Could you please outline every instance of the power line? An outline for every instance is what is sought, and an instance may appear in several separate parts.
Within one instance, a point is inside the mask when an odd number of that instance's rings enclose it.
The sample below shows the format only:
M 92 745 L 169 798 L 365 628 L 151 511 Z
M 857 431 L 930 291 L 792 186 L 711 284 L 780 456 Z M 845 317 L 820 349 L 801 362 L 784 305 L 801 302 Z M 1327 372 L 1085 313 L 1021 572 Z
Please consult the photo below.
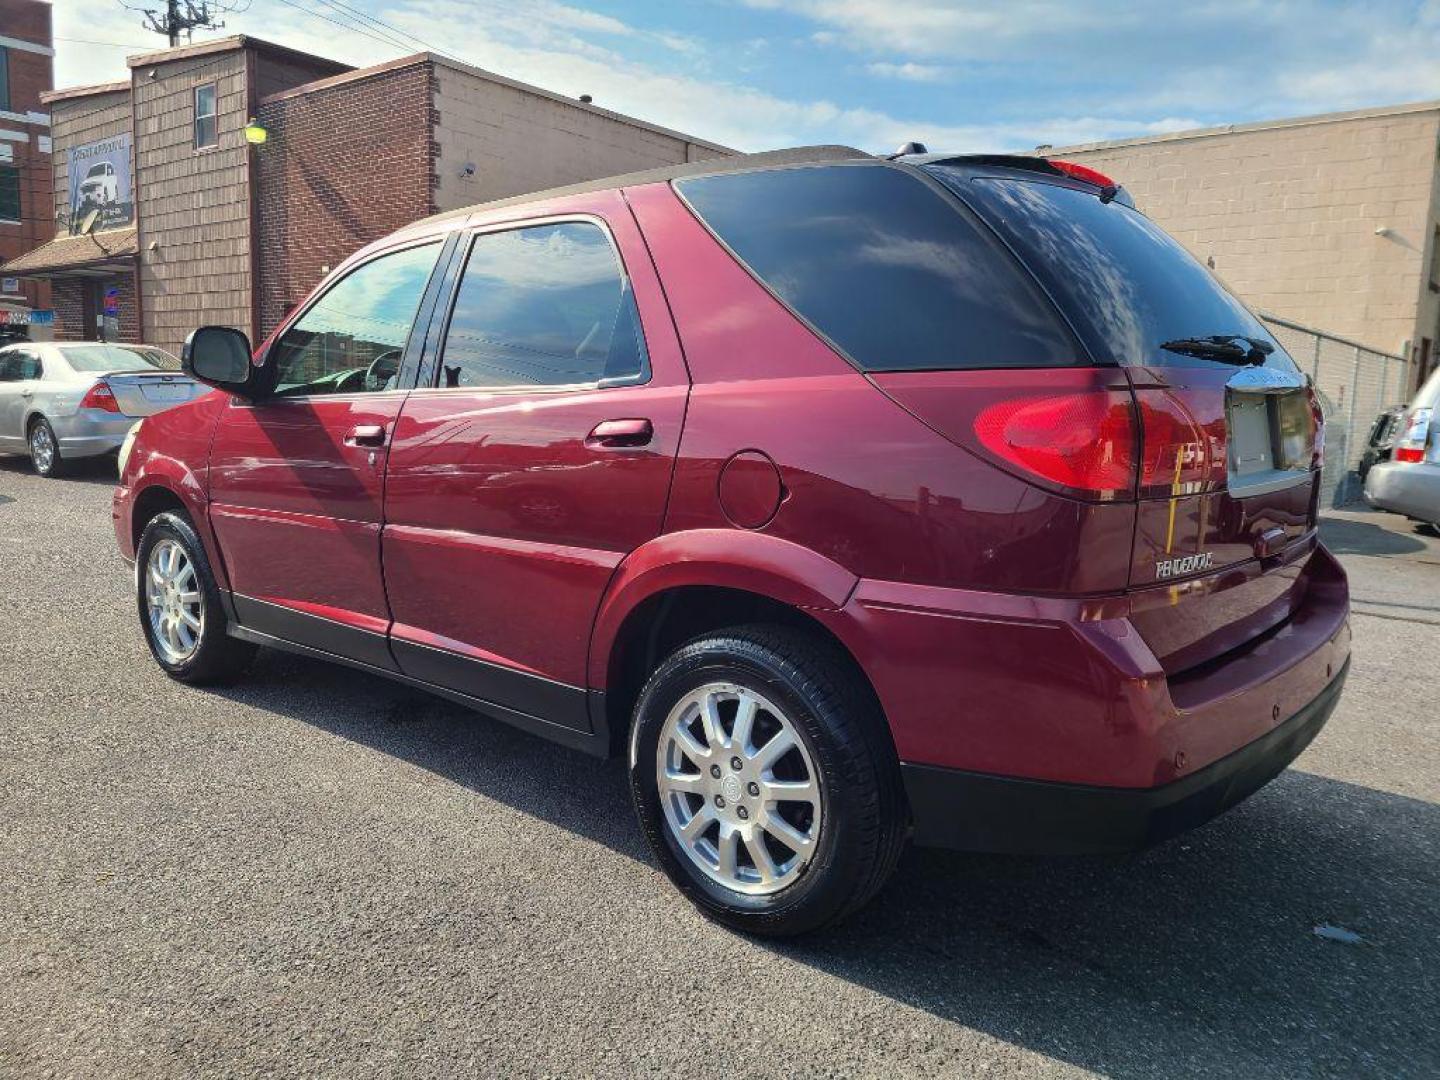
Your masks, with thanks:
M 129 43 L 125 43 L 87 39 L 56 36 L 53 40 L 62 42 L 87 44 L 122 48 L 141 49 L 148 49 L 148 45 Z
M 458 60 L 461 58 L 431 44 L 411 33 L 395 26 L 350 5 L 342 0 L 319 0 L 333 9 L 336 8 L 344 10 L 391 33 L 413 41 L 427 50 Z
M 414 48 L 402 38 L 391 32 L 384 25 L 373 19 L 332 0 L 318 0 L 328 8 L 337 13 L 340 18 L 361 23 L 354 29 L 362 29 L 370 31 L 370 27 L 366 26 L 365 22 L 373 22 L 377 24 L 373 32 L 380 35 L 397 47 L 411 52 Z M 322 14 L 317 11 L 317 15 Z
M 405 48 L 394 41 L 384 38 L 352 24 L 343 22 L 290 0 L 279 0 L 279 2 L 302 13 L 324 21 L 332 25 L 345 29 L 391 48 Z

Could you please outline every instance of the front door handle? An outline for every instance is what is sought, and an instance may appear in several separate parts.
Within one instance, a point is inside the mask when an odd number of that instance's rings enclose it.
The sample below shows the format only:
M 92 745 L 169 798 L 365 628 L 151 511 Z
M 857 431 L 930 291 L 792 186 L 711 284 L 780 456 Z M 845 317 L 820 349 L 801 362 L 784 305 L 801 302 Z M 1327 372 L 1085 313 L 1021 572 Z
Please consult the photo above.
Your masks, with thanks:
M 641 418 L 608 419 L 596 425 L 585 441 L 586 446 L 593 449 L 610 449 L 644 447 L 652 441 L 654 434 L 653 425 L 649 419 Z
M 386 438 L 386 430 L 383 425 L 373 424 L 362 424 L 354 427 L 344 436 L 344 443 L 349 446 L 366 447 L 379 447 L 384 445 Z

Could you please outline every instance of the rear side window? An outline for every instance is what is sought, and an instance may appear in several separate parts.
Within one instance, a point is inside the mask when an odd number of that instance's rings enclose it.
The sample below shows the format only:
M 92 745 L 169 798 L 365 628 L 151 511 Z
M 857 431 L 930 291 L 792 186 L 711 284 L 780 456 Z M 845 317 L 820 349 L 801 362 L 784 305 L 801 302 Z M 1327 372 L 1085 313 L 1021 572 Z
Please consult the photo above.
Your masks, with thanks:
M 593 222 L 569 221 L 478 235 L 468 256 L 440 358 L 442 388 L 489 388 L 607 384 L 640 381 L 648 370 L 635 300 L 608 234 Z
M 1216 362 L 1160 350 L 1162 342 L 1219 335 L 1239 335 L 1261 339 L 1277 346 L 1268 366 L 1291 366 L 1288 358 L 1265 327 L 1200 262 L 1143 214 L 1116 201 L 1103 202 L 1092 192 L 1039 181 L 972 176 L 942 165 L 926 168 L 952 188 L 1009 242 L 1048 290 L 1100 359 L 1130 365 L 1154 364 L 1192 365 Z
M 1083 359 L 1050 303 L 1016 261 L 971 214 L 912 174 L 887 166 L 819 166 L 677 180 L 676 189 L 714 233 L 785 303 L 866 372 L 1077 365 Z

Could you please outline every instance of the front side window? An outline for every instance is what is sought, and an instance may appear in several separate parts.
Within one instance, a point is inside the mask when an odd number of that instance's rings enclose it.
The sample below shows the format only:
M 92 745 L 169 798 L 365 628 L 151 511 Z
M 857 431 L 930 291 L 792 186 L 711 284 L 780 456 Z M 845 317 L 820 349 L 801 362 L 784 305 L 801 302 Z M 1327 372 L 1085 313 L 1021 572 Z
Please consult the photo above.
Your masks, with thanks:
M 218 143 L 217 86 L 212 83 L 196 87 L 195 94 L 194 144 L 196 148 L 214 147 Z
M 465 266 L 441 356 L 440 386 L 493 388 L 611 384 L 642 380 L 648 370 L 638 313 L 630 286 L 606 232 L 593 222 L 568 221 L 479 235 L 475 240 Z
M 395 251 L 362 264 L 335 284 L 290 327 L 271 350 L 270 360 L 275 370 L 275 395 L 285 396 L 369 392 L 393 388 L 403 354 L 425 287 L 442 246 L 437 242 Z
M 22 213 L 19 169 L 11 166 L 0 166 L 0 221 L 20 222 Z

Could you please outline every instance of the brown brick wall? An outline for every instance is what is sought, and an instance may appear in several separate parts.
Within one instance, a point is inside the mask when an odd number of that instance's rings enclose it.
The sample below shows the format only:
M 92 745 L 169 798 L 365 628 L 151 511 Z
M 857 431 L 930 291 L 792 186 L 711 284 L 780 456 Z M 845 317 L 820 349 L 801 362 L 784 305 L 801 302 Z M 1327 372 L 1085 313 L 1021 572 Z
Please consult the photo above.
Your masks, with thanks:
M 119 340 L 128 343 L 141 343 L 140 317 L 134 273 L 125 273 L 102 279 L 93 278 L 63 277 L 54 280 L 52 289 L 55 314 L 54 336 L 56 340 L 65 341 L 87 340 L 84 324 L 83 289 L 98 282 L 100 289 L 112 284 L 119 287 L 118 308 Z
M 84 284 L 81 278 L 57 278 L 52 284 L 52 305 L 55 313 L 54 336 L 56 340 L 65 341 L 84 340 L 82 291 Z
M 331 268 L 359 248 L 431 212 L 433 175 L 431 133 L 432 66 L 426 61 L 261 103 L 259 117 L 269 139 L 257 152 L 260 334 L 267 335 Z
M 39 140 L 49 137 L 49 125 L 29 119 L 29 114 L 47 112 L 40 100 L 40 93 L 53 87 L 53 59 L 49 56 L 14 48 L 8 50 L 10 104 L 6 118 L 0 118 L 0 129 L 22 133 L 25 139 L 5 139 L 14 159 L 3 164 L 19 169 L 21 192 L 21 221 L 0 223 L 0 276 L 4 276 L 3 263 L 27 252 L 50 239 L 54 228 L 51 219 L 51 163 Z M 51 6 L 38 0 L 0 0 L 0 34 L 51 48 Z M 44 282 L 24 281 L 20 293 L 0 294 L 13 298 L 21 295 L 32 308 L 49 307 L 51 291 Z M 19 114 L 28 119 L 14 119 Z

